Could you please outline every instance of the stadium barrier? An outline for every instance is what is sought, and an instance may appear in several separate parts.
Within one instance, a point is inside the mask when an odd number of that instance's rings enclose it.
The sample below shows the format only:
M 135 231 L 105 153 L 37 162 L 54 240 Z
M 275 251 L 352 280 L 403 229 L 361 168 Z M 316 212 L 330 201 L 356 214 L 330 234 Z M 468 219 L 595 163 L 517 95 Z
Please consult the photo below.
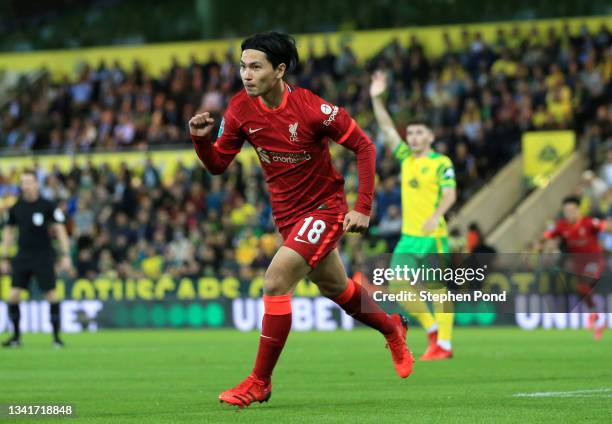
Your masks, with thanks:
M 140 175 L 148 159 L 150 159 L 159 171 L 163 183 L 167 184 L 171 183 L 177 171 L 181 165 L 190 167 L 195 163 L 200 163 L 193 149 L 173 149 L 171 150 L 136 151 L 112 152 L 81 153 L 70 155 L 51 154 L 47 155 L 43 154 L 16 156 L 0 156 L 0 168 L 5 173 L 14 170 L 18 171 L 28 168 L 38 167 L 45 171 L 50 172 L 55 165 L 63 172 L 69 172 L 74 163 L 81 168 L 90 161 L 96 166 L 107 164 L 112 171 L 117 171 L 122 163 L 126 164 L 135 175 Z M 245 146 L 236 158 L 247 170 L 257 161 L 257 154 L 251 146 Z
M 256 278 L 249 282 L 241 282 L 235 278 L 218 279 L 209 277 L 173 279 L 167 275 L 156 279 L 121 279 L 99 278 L 94 280 L 80 279 L 73 281 L 58 280 L 58 295 L 61 299 L 62 326 L 64 332 L 95 331 L 112 328 L 233 328 L 242 331 L 260 330 L 264 310 L 261 296 L 263 277 Z M 546 312 L 550 301 L 550 280 L 540 271 L 522 272 L 498 272 L 490 274 L 491 289 L 516 290 L 512 312 L 506 306 L 487 301 L 457 304 L 455 308 L 457 325 L 464 326 L 518 325 L 525 329 L 543 328 L 568 329 L 587 328 L 589 312 L 581 306 L 568 313 L 559 312 L 553 313 Z M 299 331 L 313 331 L 350 330 L 361 325 L 348 316 L 331 300 L 320 295 L 317 287 L 311 282 L 302 281 L 296 289 L 292 300 L 293 312 L 293 329 Z M 23 332 L 50 332 L 48 302 L 39 300 L 42 295 L 34 285 L 31 296 L 26 293 L 21 303 Z M 8 308 L 6 302 L 10 287 L 10 276 L 4 276 L 0 281 L 0 332 L 9 330 Z M 612 294 L 603 292 L 594 296 L 600 311 L 606 312 L 606 319 L 612 326 Z

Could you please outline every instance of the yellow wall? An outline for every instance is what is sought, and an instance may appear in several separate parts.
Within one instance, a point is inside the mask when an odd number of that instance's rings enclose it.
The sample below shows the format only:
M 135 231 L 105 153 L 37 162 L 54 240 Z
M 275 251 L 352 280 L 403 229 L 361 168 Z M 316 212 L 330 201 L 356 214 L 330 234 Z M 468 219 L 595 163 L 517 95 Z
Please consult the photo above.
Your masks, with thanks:
M 104 57 L 108 62 L 117 59 L 128 68 L 135 59 L 141 60 L 147 70 L 156 76 L 168 68 L 172 57 L 176 56 L 181 64 L 186 64 L 193 53 L 201 60 L 207 59 L 211 52 L 215 52 L 220 61 L 228 48 L 232 48 L 237 59 L 240 49 L 240 39 L 223 40 L 186 42 L 114 47 L 100 47 L 72 50 L 41 51 L 24 53 L 8 53 L 0 54 L 0 69 L 19 71 L 33 70 L 45 65 L 57 78 L 65 74 L 71 76 L 78 64 L 85 61 L 95 66 Z M 398 36 L 405 46 L 408 38 L 412 34 L 417 35 L 429 54 L 438 54 L 443 51 L 442 34 L 446 30 L 456 41 L 464 28 L 469 28 L 470 32 L 481 31 L 486 41 L 493 41 L 496 29 L 502 27 L 509 29 L 515 25 L 521 26 L 524 33 L 535 24 L 544 29 L 553 24 L 559 28 L 567 21 L 575 32 L 584 23 L 593 31 L 603 22 L 612 27 L 612 16 L 600 16 L 596 17 L 580 17 L 531 21 L 469 24 L 392 29 L 325 34 L 303 34 L 296 37 L 301 54 L 306 57 L 309 44 L 313 43 L 316 54 L 322 53 L 326 39 L 335 51 L 341 42 L 349 41 L 360 61 L 371 57 L 393 38 Z

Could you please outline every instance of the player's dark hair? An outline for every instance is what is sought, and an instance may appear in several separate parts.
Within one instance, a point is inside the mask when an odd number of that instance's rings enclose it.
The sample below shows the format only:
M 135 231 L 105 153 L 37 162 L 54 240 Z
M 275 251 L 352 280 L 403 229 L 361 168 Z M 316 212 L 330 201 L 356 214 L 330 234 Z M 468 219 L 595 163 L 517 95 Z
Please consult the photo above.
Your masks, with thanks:
M 286 66 L 286 74 L 295 69 L 299 61 L 299 57 L 294 38 L 290 35 L 277 32 L 264 32 L 255 34 L 244 40 L 241 45 L 241 50 L 251 49 L 260 51 L 266 54 L 267 58 L 275 69 L 283 62 Z
M 407 124 L 406 127 L 414 125 L 422 125 L 429 129 L 431 131 L 433 131 L 433 128 L 431 124 L 427 118 L 423 117 L 417 117 L 410 119 Z
M 30 175 L 37 179 L 37 175 L 36 173 L 33 169 L 29 169 L 29 168 L 22 171 L 22 175 Z
M 580 205 L 581 201 L 581 200 L 578 196 L 572 195 L 565 197 L 562 202 L 563 205 L 572 203 L 578 206 Z
M 482 232 L 477 222 L 471 222 L 468 226 L 468 231 L 473 231 L 479 233 L 477 234 L 482 234 Z

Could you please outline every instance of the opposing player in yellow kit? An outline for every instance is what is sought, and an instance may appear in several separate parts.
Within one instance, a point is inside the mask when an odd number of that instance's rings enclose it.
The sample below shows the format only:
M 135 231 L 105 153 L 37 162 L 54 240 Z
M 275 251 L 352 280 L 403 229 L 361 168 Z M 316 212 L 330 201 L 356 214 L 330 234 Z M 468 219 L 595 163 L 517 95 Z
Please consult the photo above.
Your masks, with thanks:
M 380 70 L 373 74 L 370 89 L 374 113 L 379 126 L 384 134 L 384 143 L 393 150 L 393 155 L 401 164 L 401 189 L 403 221 L 401 238 L 394 251 L 391 267 L 398 265 L 421 265 L 429 254 L 445 254 L 449 252 L 448 243 L 448 234 L 444 215 L 456 201 L 456 185 L 452 161 L 446 156 L 435 152 L 431 147 L 434 140 L 433 132 L 425 120 L 414 120 L 408 124 L 406 140 L 402 140 L 386 108 L 382 97 L 388 86 L 386 75 Z M 423 301 L 417 300 L 403 303 L 405 309 L 418 320 L 428 333 L 429 344 L 425 353 L 421 356 L 421 360 L 433 360 L 450 359 L 453 355 L 451 341 L 454 314 L 448 304 L 434 303 L 434 314 Z

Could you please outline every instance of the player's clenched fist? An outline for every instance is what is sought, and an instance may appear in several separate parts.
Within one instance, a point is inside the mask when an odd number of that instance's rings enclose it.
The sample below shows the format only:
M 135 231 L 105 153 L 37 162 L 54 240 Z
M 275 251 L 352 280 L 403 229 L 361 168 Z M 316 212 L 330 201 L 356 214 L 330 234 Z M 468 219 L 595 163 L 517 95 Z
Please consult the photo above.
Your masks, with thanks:
M 343 230 L 346 232 L 352 232 L 361 233 L 368 229 L 369 223 L 369 216 L 365 215 L 353 210 L 346 214 L 343 225 Z
M 189 126 L 191 135 L 202 137 L 209 135 L 214 125 L 215 121 L 208 112 L 203 112 L 205 113 L 198 114 L 191 118 L 189 122 Z

